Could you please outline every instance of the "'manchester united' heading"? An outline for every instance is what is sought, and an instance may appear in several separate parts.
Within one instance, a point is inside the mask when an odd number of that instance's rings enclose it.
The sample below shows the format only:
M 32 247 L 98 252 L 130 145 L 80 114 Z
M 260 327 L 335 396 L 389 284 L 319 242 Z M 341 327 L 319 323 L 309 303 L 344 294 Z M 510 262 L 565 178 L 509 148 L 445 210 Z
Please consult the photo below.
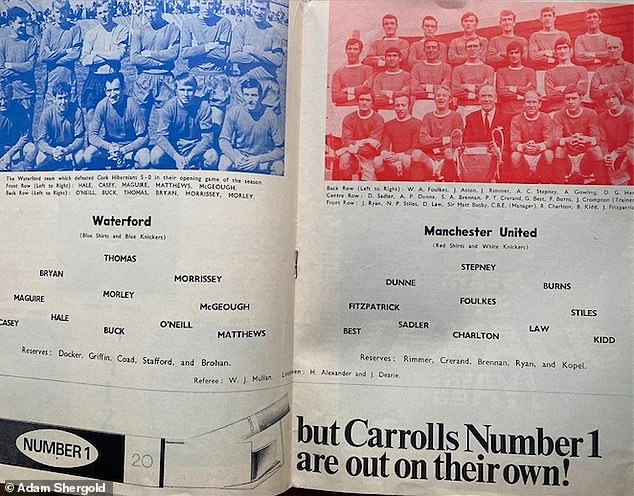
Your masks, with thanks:
M 488 237 L 492 235 L 493 229 L 477 227 L 469 227 L 465 228 L 458 226 L 448 228 L 424 225 L 424 235 L 429 236 L 445 236 L 468 237 Z M 498 231 L 500 237 L 515 237 L 538 238 L 538 231 L 537 227 L 529 228 L 501 226 Z
M 150 215 L 146 218 L 135 218 L 130 215 L 126 217 L 119 218 L 114 216 L 108 217 L 101 215 L 92 215 L 93 224 L 96 226 L 141 226 L 150 227 L 152 224 L 152 218 Z

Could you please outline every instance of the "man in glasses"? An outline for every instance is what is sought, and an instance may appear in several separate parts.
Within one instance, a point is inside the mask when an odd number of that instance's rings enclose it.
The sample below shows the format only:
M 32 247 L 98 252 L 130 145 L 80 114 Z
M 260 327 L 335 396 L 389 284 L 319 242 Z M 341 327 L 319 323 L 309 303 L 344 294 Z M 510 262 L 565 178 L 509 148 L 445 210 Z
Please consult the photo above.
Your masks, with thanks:
M 435 39 L 438 24 L 436 18 L 432 16 L 425 16 L 421 21 L 421 28 L 423 32 L 423 38 L 411 44 L 409 52 L 409 59 L 408 61 L 410 69 L 418 63 L 426 60 L 425 41 L 429 39 Z M 444 43 L 437 40 L 439 53 L 438 56 L 438 61 L 447 62 L 448 46 Z

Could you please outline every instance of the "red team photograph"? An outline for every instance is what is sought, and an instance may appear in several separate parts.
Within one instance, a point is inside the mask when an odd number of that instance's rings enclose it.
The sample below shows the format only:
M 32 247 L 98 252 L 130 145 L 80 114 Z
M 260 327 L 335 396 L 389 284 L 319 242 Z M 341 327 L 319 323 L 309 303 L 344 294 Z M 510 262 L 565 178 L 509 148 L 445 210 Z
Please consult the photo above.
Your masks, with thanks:
M 359 181 L 411 181 L 583 185 L 634 185 L 633 48 L 633 4 L 564 3 L 515 3 L 467 0 L 438 0 L 428 3 L 333 0 L 330 5 L 325 167 L 325 180 Z

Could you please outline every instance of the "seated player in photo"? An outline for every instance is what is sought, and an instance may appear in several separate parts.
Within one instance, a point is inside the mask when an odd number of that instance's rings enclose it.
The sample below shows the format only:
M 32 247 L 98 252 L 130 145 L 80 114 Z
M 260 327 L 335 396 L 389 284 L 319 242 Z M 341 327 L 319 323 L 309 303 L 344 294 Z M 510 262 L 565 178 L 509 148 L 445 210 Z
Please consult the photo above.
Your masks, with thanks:
M 435 89 L 440 86 L 444 86 L 449 87 L 451 83 L 451 76 L 452 70 L 450 65 L 440 60 L 440 45 L 437 39 L 429 37 L 424 40 L 424 44 L 425 60 L 416 63 L 412 68 L 410 88 L 412 96 L 415 100 L 412 110 L 412 115 L 417 118 L 421 118 L 427 113 L 435 109 L 434 96 Z
M 85 135 L 84 121 L 81 110 L 77 104 L 71 101 L 71 86 L 65 82 L 58 82 L 52 90 L 53 102 L 43 110 L 39 124 L 39 131 L 36 143 L 37 148 L 36 167 L 41 170 L 66 170 L 81 169 L 83 164 L 83 147 Z
M 583 67 L 573 64 L 571 59 L 572 55 L 572 50 L 570 42 L 565 38 L 561 38 L 555 42 L 554 48 L 556 57 L 558 62 L 556 66 L 546 71 L 545 76 L 545 89 L 547 106 L 546 110 L 550 112 L 556 111 L 561 109 L 565 106 L 564 99 L 564 93 L 568 87 L 576 87 L 578 91 L 582 96 L 586 94 L 589 82 L 587 70 Z
M 228 108 L 219 141 L 221 154 L 218 169 L 226 171 L 255 172 L 276 175 L 284 175 L 284 130 L 277 115 L 272 109 L 263 104 L 263 88 L 256 79 L 247 79 L 241 83 L 241 88 L 243 104 L 235 105 Z
M 510 124 L 511 116 L 497 108 L 497 95 L 495 89 L 492 85 L 485 85 L 480 88 L 478 95 L 481 108 L 465 116 L 464 143 L 482 144 L 486 143 L 488 151 L 492 154 L 491 160 L 497 160 L 500 165 L 499 178 L 502 182 L 508 182 L 509 177 L 508 164 L 510 152 Z M 500 131 L 504 141 L 502 149 L 498 138 L 494 134 L 494 130 Z
M 336 174 L 333 170 L 333 175 L 337 175 L 342 180 L 351 180 L 354 176 L 364 181 L 376 181 L 374 158 L 378 155 L 384 127 L 384 119 L 373 109 L 374 99 L 371 90 L 363 90 L 357 95 L 358 109 L 346 115 L 342 123 L 342 147 L 335 152 L 339 159 L 339 168 Z
M 409 108 L 410 104 L 409 99 L 405 94 L 394 98 L 395 119 L 385 122 L 381 139 L 380 154 L 374 160 L 376 176 L 378 180 L 399 181 L 405 181 L 410 180 L 410 168 L 413 160 L 422 162 L 422 152 L 417 149 L 421 122 L 410 114 Z
M 506 113 L 512 115 L 518 115 L 524 111 L 524 102 L 525 94 L 529 91 L 535 91 L 537 87 L 536 74 L 534 69 L 522 65 L 522 55 L 524 49 L 520 43 L 512 42 L 506 46 L 508 61 L 508 66 L 498 70 L 496 74 L 496 88 L 499 100 L 498 104 L 501 110 Z
M 0 36 L 0 78 L 11 83 L 12 91 L 12 98 L 23 106 L 28 118 L 29 128 L 32 124 L 36 93 L 35 68 L 37 53 L 37 43 L 34 37 L 27 33 L 27 23 L 29 15 L 23 8 L 14 6 L 9 9 L 7 13 L 8 29 L 5 36 Z
M 470 60 L 469 51 L 466 44 L 473 38 L 477 38 L 479 41 L 478 51 L 479 59 L 482 63 L 486 62 L 488 43 L 487 38 L 477 35 L 476 31 L 479 21 L 477 15 L 472 12 L 467 12 L 462 15 L 461 20 L 463 31 L 463 35 L 452 40 L 449 45 L 448 52 L 448 63 L 454 68 Z
M 500 11 L 499 19 L 499 23 L 502 30 L 502 34 L 491 38 L 488 45 L 486 63 L 492 66 L 496 71 L 509 65 L 510 61 L 508 57 L 508 45 L 511 43 L 519 44 L 521 51 L 521 63 L 524 63 L 528 57 L 528 40 L 515 34 L 516 16 L 512 10 L 504 10 Z
M 591 8 L 585 11 L 585 19 L 587 27 L 587 32 L 576 37 L 574 45 L 575 60 L 577 64 L 584 67 L 589 71 L 594 71 L 608 60 L 607 42 L 609 35 L 602 32 L 600 28 L 602 20 L 600 11 L 595 8 Z
M 382 27 L 385 34 L 382 38 L 372 41 L 368 49 L 367 55 L 363 60 L 363 64 L 367 65 L 373 69 L 374 74 L 378 74 L 384 70 L 386 65 L 385 55 L 387 48 L 396 48 L 401 53 L 401 59 L 403 66 L 407 63 L 409 56 L 409 43 L 404 39 L 397 36 L 398 22 L 397 17 L 391 14 L 385 14 L 382 19 Z
M 601 150 L 610 175 L 612 184 L 625 184 L 634 185 L 634 113 L 632 108 L 624 105 L 624 94 L 618 85 L 614 84 L 604 89 L 605 104 L 608 109 L 599 116 L 599 124 L 601 131 Z
M 251 16 L 243 19 L 237 23 L 233 31 L 230 52 L 231 73 L 239 78 L 240 83 L 248 79 L 255 79 L 259 81 L 263 89 L 262 104 L 279 112 L 281 103 L 278 71 L 285 62 L 285 44 L 281 34 L 269 21 L 270 7 L 270 0 L 252 0 L 250 6 Z M 239 91 L 235 98 L 240 99 L 243 92 Z
M 27 115 L 22 106 L 12 98 L 12 86 L 4 80 L 0 80 L 0 171 L 7 171 L 14 170 L 22 160 L 26 158 L 27 162 L 34 162 L 35 146 L 29 142 L 30 132 L 30 128 Z
M 212 108 L 208 101 L 196 96 L 197 81 L 190 73 L 183 73 L 175 78 L 176 90 L 176 96 L 167 103 L 158 113 L 158 120 L 156 144 L 151 150 L 150 159 L 152 167 L 184 169 L 216 169 L 219 157 L 217 152 L 212 146 L 213 140 L 212 131 L 213 127 Z
M 436 18 L 428 15 L 421 20 L 421 28 L 423 32 L 423 37 L 419 40 L 410 44 L 409 53 L 408 65 L 411 70 L 417 63 L 426 60 L 425 41 L 429 39 L 436 39 L 436 33 L 438 25 Z M 448 48 L 446 44 L 437 40 L 438 46 L 438 60 L 446 63 Z
M 608 87 L 614 84 L 618 85 L 624 96 L 624 103 L 631 108 L 634 104 L 633 94 L 634 80 L 634 64 L 623 60 L 623 42 L 621 38 L 610 36 L 607 41 L 608 60 L 596 70 L 591 82 L 590 94 L 597 110 L 606 110 L 603 91 Z
M 346 49 L 347 64 L 337 69 L 333 75 L 331 85 L 331 98 L 333 102 L 338 105 L 350 104 L 356 102 L 358 92 L 362 89 L 371 89 L 373 72 L 370 66 L 361 64 L 360 57 L 364 45 L 360 39 L 352 38 L 346 42 Z
M 192 16 L 183 25 L 181 31 L 181 58 L 186 61 L 190 72 L 196 79 L 198 85 L 196 95 L 208 100 L 212 89 L 212 84 L 217 77 L 225 74 L 232 37 L 232 26 L 230 20 L 217 14 L 222 6 L 221 0 L 198 0 L 198 11 L 197 16 Z
M 148 166 L 150 161 L 150 154 L 147 145 L 149 141 L 147 127 L 144 114 L 135 100 L 124 93 L 124 76 L 120 73 L 114 73 L 106 76 L 104 83 L 105 96 L 96 106 L 92 120 L 88 123 L 88 138 L 89 144 L 84 153 L 84 161 L 88 169 L 115 169 L 132 167 L 143 168 Z
M 396 48 L 388 48 L 385 52 L 385 71 L 378 74 L 373 78 L 372 90 L 375 97 L 375 104 L 376 108 L 392 108 L 396 97 L 401 96 L 407 96 L 409 99 L 410 91 L 410 74 L 401 68 L 401 52 Z
M 597 114 L 594 110 L 584 107 L 581 102 L 581 94 L 575 86 L 565 91 L 564 96 L 566 107 L 556 112 L 554 116 L 554 132 L 556 145 L 553 166 L 553 184 L 586 184 L 592 181 L 592 176 L 594 176 L 593 184 L 602 185 L 609 184 L 607 169 L 600 146 L 600 131 Z
M 96 4 L 96 16 L 99 23 L 89 30 L 86 34 L 82 49 L 81 60 L 82 65 L 90 69 L 83 86 L 81 100 L 82 107 L 86 112 L 86 120 L 90 124 L 95 107 L 105 96 L 105 82 L 108 75 L 119 72 L 121 68 L 121 61 L 127 51 L 129 34 L 127 28 L 116 23 L 113 19 L 113 7 L 109 0 Z
M 556 15 L 553 7 L 548 6 L 542 8 L 540 12 L 540 20 L 542 24 L 542 29 L 531 34 L 529 38 L 529 61 L 534 69 L 544 71 L 557 65 L 557 60 L 555 54 L 555 42 L 561 38 L 565 38 L 571 46 L 571 40 L 570 35 L 566 32 L 556 29 L 555 25 Z
M 463 117 L 457 112 L 449 108 L 452 101 L 452 95 L 449 87 L 441 86 L 435 89 L 435 97 L 436 109 L 423 117 L 421 124 L 419 139 L 419 146 L 423 153 L 422 159 L 419 166 L 418 157 L 414 157 L 410 172 L 411 180 L 416 181 L 432 180 L 439 181 L 454 181 L 458 179 L 455 160 L 456 149 L 461 146 L 464 127 Z
M 174 81 L 173 72 L 180 48 L 180 31 L 176 26 L 167 22 L 163 17 L 163 2 L 156 0 L 143 0 L 143 12 L 148 21 L 140 27 L 132 31 L 130 45 L 130 63 L 136 67 L 138 73 L 134 80 L 131 94 L 145 113 L 146 122 L 150 122 L 150 116 L 153 108 L 159 109 L 174 96 Z
M 453 96 L 457 98 L 458 111 L 463 117 L 479 108 L 479 103 L 478 94 L 483 86 L 493 86 L 495 74 L 492 67 L 483 63 L 480 57 L 480 40 L 475 37 L 468 39 L 466 43 L 467 57 L 467 61 L 453 69 L 452 74 L 451 88 Z
M 524 104 L 524 112 L 513 117 L 511 123 L 511 168 L 509 172 L 509 180 L 514 183 L 552 183 L 552 168 L 554 157 L 553 147 L 554 143 L 554 123 L 549 115 L 540 111 L 540 98 L 536 91 L 532 90 L 525 93 Z
M 69 20 L 71 7 L 68 0 L 54 0 L 51 13 L 53 21 L 44 30 L 40 44 L 40 52 L 39 57 L 41 62 L 46 65 L 47 71 L 45 86 L 45 100 L 47 104 L 53 101 L 54 97 L 52 90 L 61 82 L 66 83 L 71 89 L 71 100 L 75 100 L 77 89 L 75 66 L 77 61 L 80 57 L 83 40 L 81 28 Z

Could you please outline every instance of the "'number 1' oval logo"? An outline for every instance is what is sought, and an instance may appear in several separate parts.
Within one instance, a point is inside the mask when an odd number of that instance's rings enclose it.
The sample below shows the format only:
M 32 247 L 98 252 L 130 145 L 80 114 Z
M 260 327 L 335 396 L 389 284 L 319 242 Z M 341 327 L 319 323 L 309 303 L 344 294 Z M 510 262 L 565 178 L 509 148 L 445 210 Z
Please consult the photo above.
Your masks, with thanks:
M 16 440 L 16 446 L 19 451 L 34 461 L 48 466 L 62 468 L 75 468 L 91 464 L 98 458 L 99 454 L 97 449 L 88 441 L 72 433 L 54 429 L 39 429 L 22 434 Z

